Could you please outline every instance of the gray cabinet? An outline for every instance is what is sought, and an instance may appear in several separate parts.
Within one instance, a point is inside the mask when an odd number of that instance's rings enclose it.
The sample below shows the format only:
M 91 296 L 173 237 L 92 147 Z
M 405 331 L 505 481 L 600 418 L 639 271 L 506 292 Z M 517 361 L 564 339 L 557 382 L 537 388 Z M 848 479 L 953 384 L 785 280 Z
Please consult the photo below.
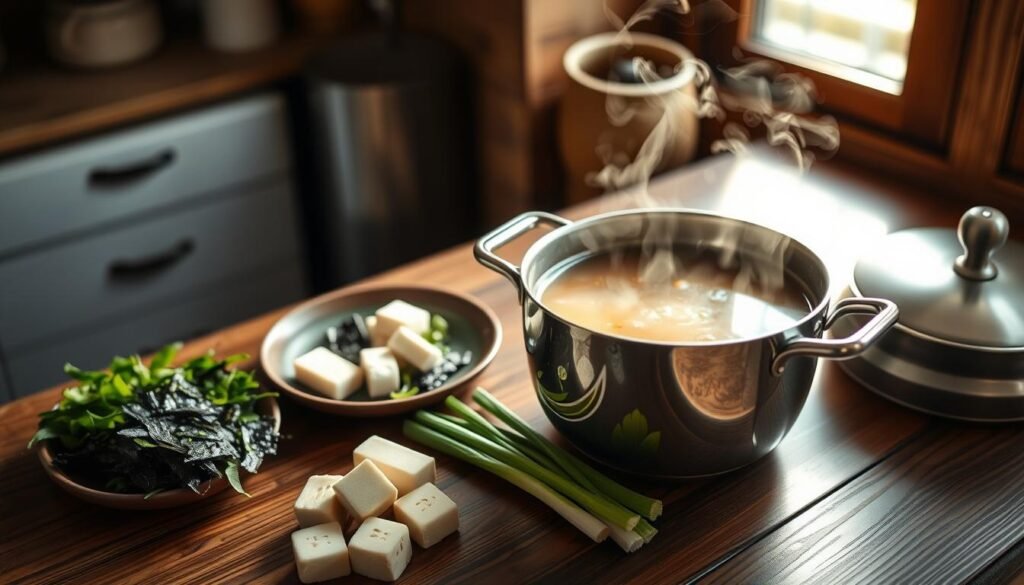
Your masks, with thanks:
M 107 322 L 104 326 L 87 328 L 75 334 L 56 338 L 52 342 L 11 355 L 8 360 L 15 397 L 25 396 L 64 381 L 63 366 L 69 362 L 84 369 L 99 369 L 107 366 L 114 355 L 127 355 L 133 353 L 148 353 L 168 343 L 197 337 L 299 299 L 304 295 L 302 267 L 291 261 L 265 267 L 206 289 L 193 291 L 177 303 L 159 304 L 148 310 Z
M 62 381 L 64 362 L 91 369 L 105 366 L 114 354 L 147 353 L 168 342 L 188 339 L 302 298 L 307 288 L 295 195 L 290 174 L 286 125 L 280 97 L 263 95 L 213 107 L 0 165 L 0 340 L 12 396 L 23 396 Z
M 276 95 L 264 95 L 185 114 L 0 164 L 0 255 L 119 220 L 147 214 L 168 204 L 183 204 L 194 198 L 215 196 L 219 190 L 247 181 L 287 171 L 289 164 L 287 131 L 282 100 Z
M 7 380 L 5 371 L 2 359 L 0 359 L 0 402 L 8 400 L 12 397 L 7 384 Z

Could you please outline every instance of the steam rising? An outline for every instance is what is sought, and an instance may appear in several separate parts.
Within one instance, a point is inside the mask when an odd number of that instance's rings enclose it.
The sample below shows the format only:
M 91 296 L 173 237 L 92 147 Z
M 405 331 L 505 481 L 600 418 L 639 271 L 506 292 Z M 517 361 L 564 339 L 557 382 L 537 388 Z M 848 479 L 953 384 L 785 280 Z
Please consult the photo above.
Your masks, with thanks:
M 678 118 L 671 113 L 683 107 L 701 119 L 725 120 L 728 113 L 739 113 L 743 124 L 726 121 L 721 136 L 711 143 L 711 152 L 746 153 L 752 129 L 764 128 L 768 144 L 789 150 L 799 170 L 806 170 L 814 160 L 812 148 L 830 152 L 839 147 L 839 132 L 833 118 L 807 116 L 818 102 L 814 85 L 806 78 L 782 71 L 777 64 L 757 59 L 721 71 L 722 80 L 732 91 L 719 93 L 716 78 L 708 64 L 692 57 L 670 67 L 633 55 L 629 64 L 634 78 L 650 89 L 654 83 L 679 75 L 693 75 L 691 83 L 670 92 L 651 91 L 641 99 L 608 93 L 605 113 L 614 127 L 626 126 L 643 107 L 663 112 L 635 155 L 615 151 L 610 144 L 597 144 L 596 151 L 605 165 L 587 180 L 607 191 L 628 191 L 633 195 L 635 207 L 654 207 L 658 205 L 647 193 L 649 178 L 657 171 L 678 129 Z M 718 265 L 738 270 L 733 287 L 736 292 L 777 291 L 784 283 L 784 262 L 789 240 L 784 237 L 755 236 L 753 231 L 738 230 L 715 244 L 719 249 Z M 683 276 L 672 247 L 676 237 L 674 222 L 652 220 L 646 225 L 641 246 L 642 257 L 638 277 L 646 287 L 670 287 Z M 605 6 L 606 15 L 618 30 L 615 40 L 627 56 L 634 43 L 631 29 L 663 12 L 690 16 L 688 0 L 647 0 L 625 21 Z M 697 5 L 721 20 L 736 18 L 734 12 L 717 0 Z M 615 240 L 616 234 L 598 234 L 590 247 L 596 251 L 602 246 L 600 240 Z M 621 285 L 624 294 L 630 287 L 625 282 Z

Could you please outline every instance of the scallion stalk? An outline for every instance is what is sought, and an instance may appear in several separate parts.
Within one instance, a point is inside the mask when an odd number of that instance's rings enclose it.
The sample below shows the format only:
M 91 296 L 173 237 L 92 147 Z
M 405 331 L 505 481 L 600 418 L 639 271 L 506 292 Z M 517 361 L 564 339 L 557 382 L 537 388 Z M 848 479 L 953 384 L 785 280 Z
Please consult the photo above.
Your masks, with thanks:
M 453 396 L 446 397 L 445 405 L 458 414 L 460 418 L 480 434 L 484 435 L 514 451 L 519 451 L 531 459 L 553 471 L 559 472 L 557 465 L 549 458 L 535 449 L 528 441 L 517 442 L 481 415 Z
M 632 530 L 641 519 L 638 515 L 603 495 L 588 491 L 565 476 L 548 469 L 516 451 L 494 441 L 488 437 L 453 423 L 430 412 L 421 410 L 414 415 L 417 421 L 468 446 L 534 477 L 567 496 L 592 514 L 625 530 Z
M 477 388 L 472 395 L 474 401 L 500 419 L 532 443 L 534 447 L 542 452 L 556 464 L 566 474 L 579 484 L 589 490 L 595 492 L 599 491 L 595 485 L 575 466 L 567 460 L 565 452 L 556 446 L 534 430 L 529 425 L 482 388 Z
M 607 525 L 537 479 L 513 467 L 465 446 L 447 436 L 414 421 L 406 420 L 403 425 L 403 432 L 409 439 L 483 469 L 506 480 L 540 500 L 594 541 L 601 542 L 607 538 L 609 529 Z
M 641 519 L 637 526 L 635 527 L 634 531 L 643 538 L 644 543 L 650 542 L 659 531 L 645 519 Z
M 636 527 L 631 531 L 625 530 L 610 522 L 606 522 L 609 529 L 609 537 L 627 553 L 632 553 L 638 550 L 652 539 L 657 534 L 657 530 L 642 517 Z M 561 473 L 560 469 L 548 458 L 534 449 L 529 441 L 509 429 L 495 427 L 509 443 L 510 443 L 522 454 L 533 459 L 553 472 Z M 433 414 L 443 419 L 468 430 L 476 431 L 479 427 L 473 425 L 467 420 L 460 417 L 438 412 Z M 458 412 L 462 412 L 458 407 L 452 409 Z
M 661 501 L 636 492 L 612 480 L 580 459 L 552 443 L 545 437 L 535 431 L 521 418 L 482 388 L 477 388 L 473 394 L 473 399 L 485 409 L 508 425 L 552 460 L 570 476 L 582 485 L 595 492 L 602 493 L 651 520 L 655 520 L 662 512 L 663 506 Z M 577 477 L 583 477 L 585 481 L 579 481 Z
M 501 434 L 499 430 L 483 417 L 454 396 L 448 396 L 445 401 L 445 405 L 452 410 L 460 417 L 469 423 L 470 427 L 474 429 L 477 433 L 485 436 L 497 443 L 510 448 L 515 447 Z
M 609 525 L 609 535 L 614 542 L 620 546 L 624 552 L 629 553 L 637 552 L 646 542 L 643 537 L 639 535 L 636 531 L 629 531 L 623 530 L 617 526 Z

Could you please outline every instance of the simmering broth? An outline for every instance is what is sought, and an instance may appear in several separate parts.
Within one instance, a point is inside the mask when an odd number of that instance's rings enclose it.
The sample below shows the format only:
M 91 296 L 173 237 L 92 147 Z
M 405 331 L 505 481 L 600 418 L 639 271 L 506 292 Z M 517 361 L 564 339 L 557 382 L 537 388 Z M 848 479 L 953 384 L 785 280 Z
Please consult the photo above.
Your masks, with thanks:
M 688 263 L 677 261 L 669 279 L 668 274 L 654 282 L 643 275 L 644 264 L 638 251 L 590 256 L 553 273 L 541 293 L 541 300 L 553 312 L 570 322 L 601 333 L 646 340 L 668 342 L 694 342 L 749 338 L 784 329 L 792 325 L 808 313 L 809 305 L 803 294 L 789 287 L 782 287 L 777 290 L 760 290 L 756 285 L 737 290 L 739 271 L 720 268 L 713 259 L 704 258 Z

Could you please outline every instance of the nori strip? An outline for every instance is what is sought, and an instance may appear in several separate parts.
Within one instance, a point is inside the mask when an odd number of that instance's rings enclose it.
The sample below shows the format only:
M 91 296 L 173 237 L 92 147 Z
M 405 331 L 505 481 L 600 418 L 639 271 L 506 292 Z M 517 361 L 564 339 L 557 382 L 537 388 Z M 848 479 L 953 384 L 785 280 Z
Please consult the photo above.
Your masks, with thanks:
M 157 379 L 135 390 L 135 400 L 121 405 L 125 422 L 112 433 L 88 433 L 75 449 L 55 448 L 55 461 L 62 469 L 89 479 L 107 489 L 145 493 L 185 486 L 200 494 L 205 481 L 224 476 L 222 470 L 235 463 L 250 473 L 256 473 L 266 456 L 276 454 L 278 435 L 273 429 L 273 419 L 252 412 L 252 398 L 243 403 L 229 403 L 241 393 L 259 389 L 251 380 L 243 380 L 239 390 L 231 387 L 236 378 L 224 368 L 225 362 L 214 362 L 213 366 L 204 361 L 192 369 L 179 369 L 172 375 Z M 213 390 L 224 390 L 223 404 L 214 403 L 221 396 Z

